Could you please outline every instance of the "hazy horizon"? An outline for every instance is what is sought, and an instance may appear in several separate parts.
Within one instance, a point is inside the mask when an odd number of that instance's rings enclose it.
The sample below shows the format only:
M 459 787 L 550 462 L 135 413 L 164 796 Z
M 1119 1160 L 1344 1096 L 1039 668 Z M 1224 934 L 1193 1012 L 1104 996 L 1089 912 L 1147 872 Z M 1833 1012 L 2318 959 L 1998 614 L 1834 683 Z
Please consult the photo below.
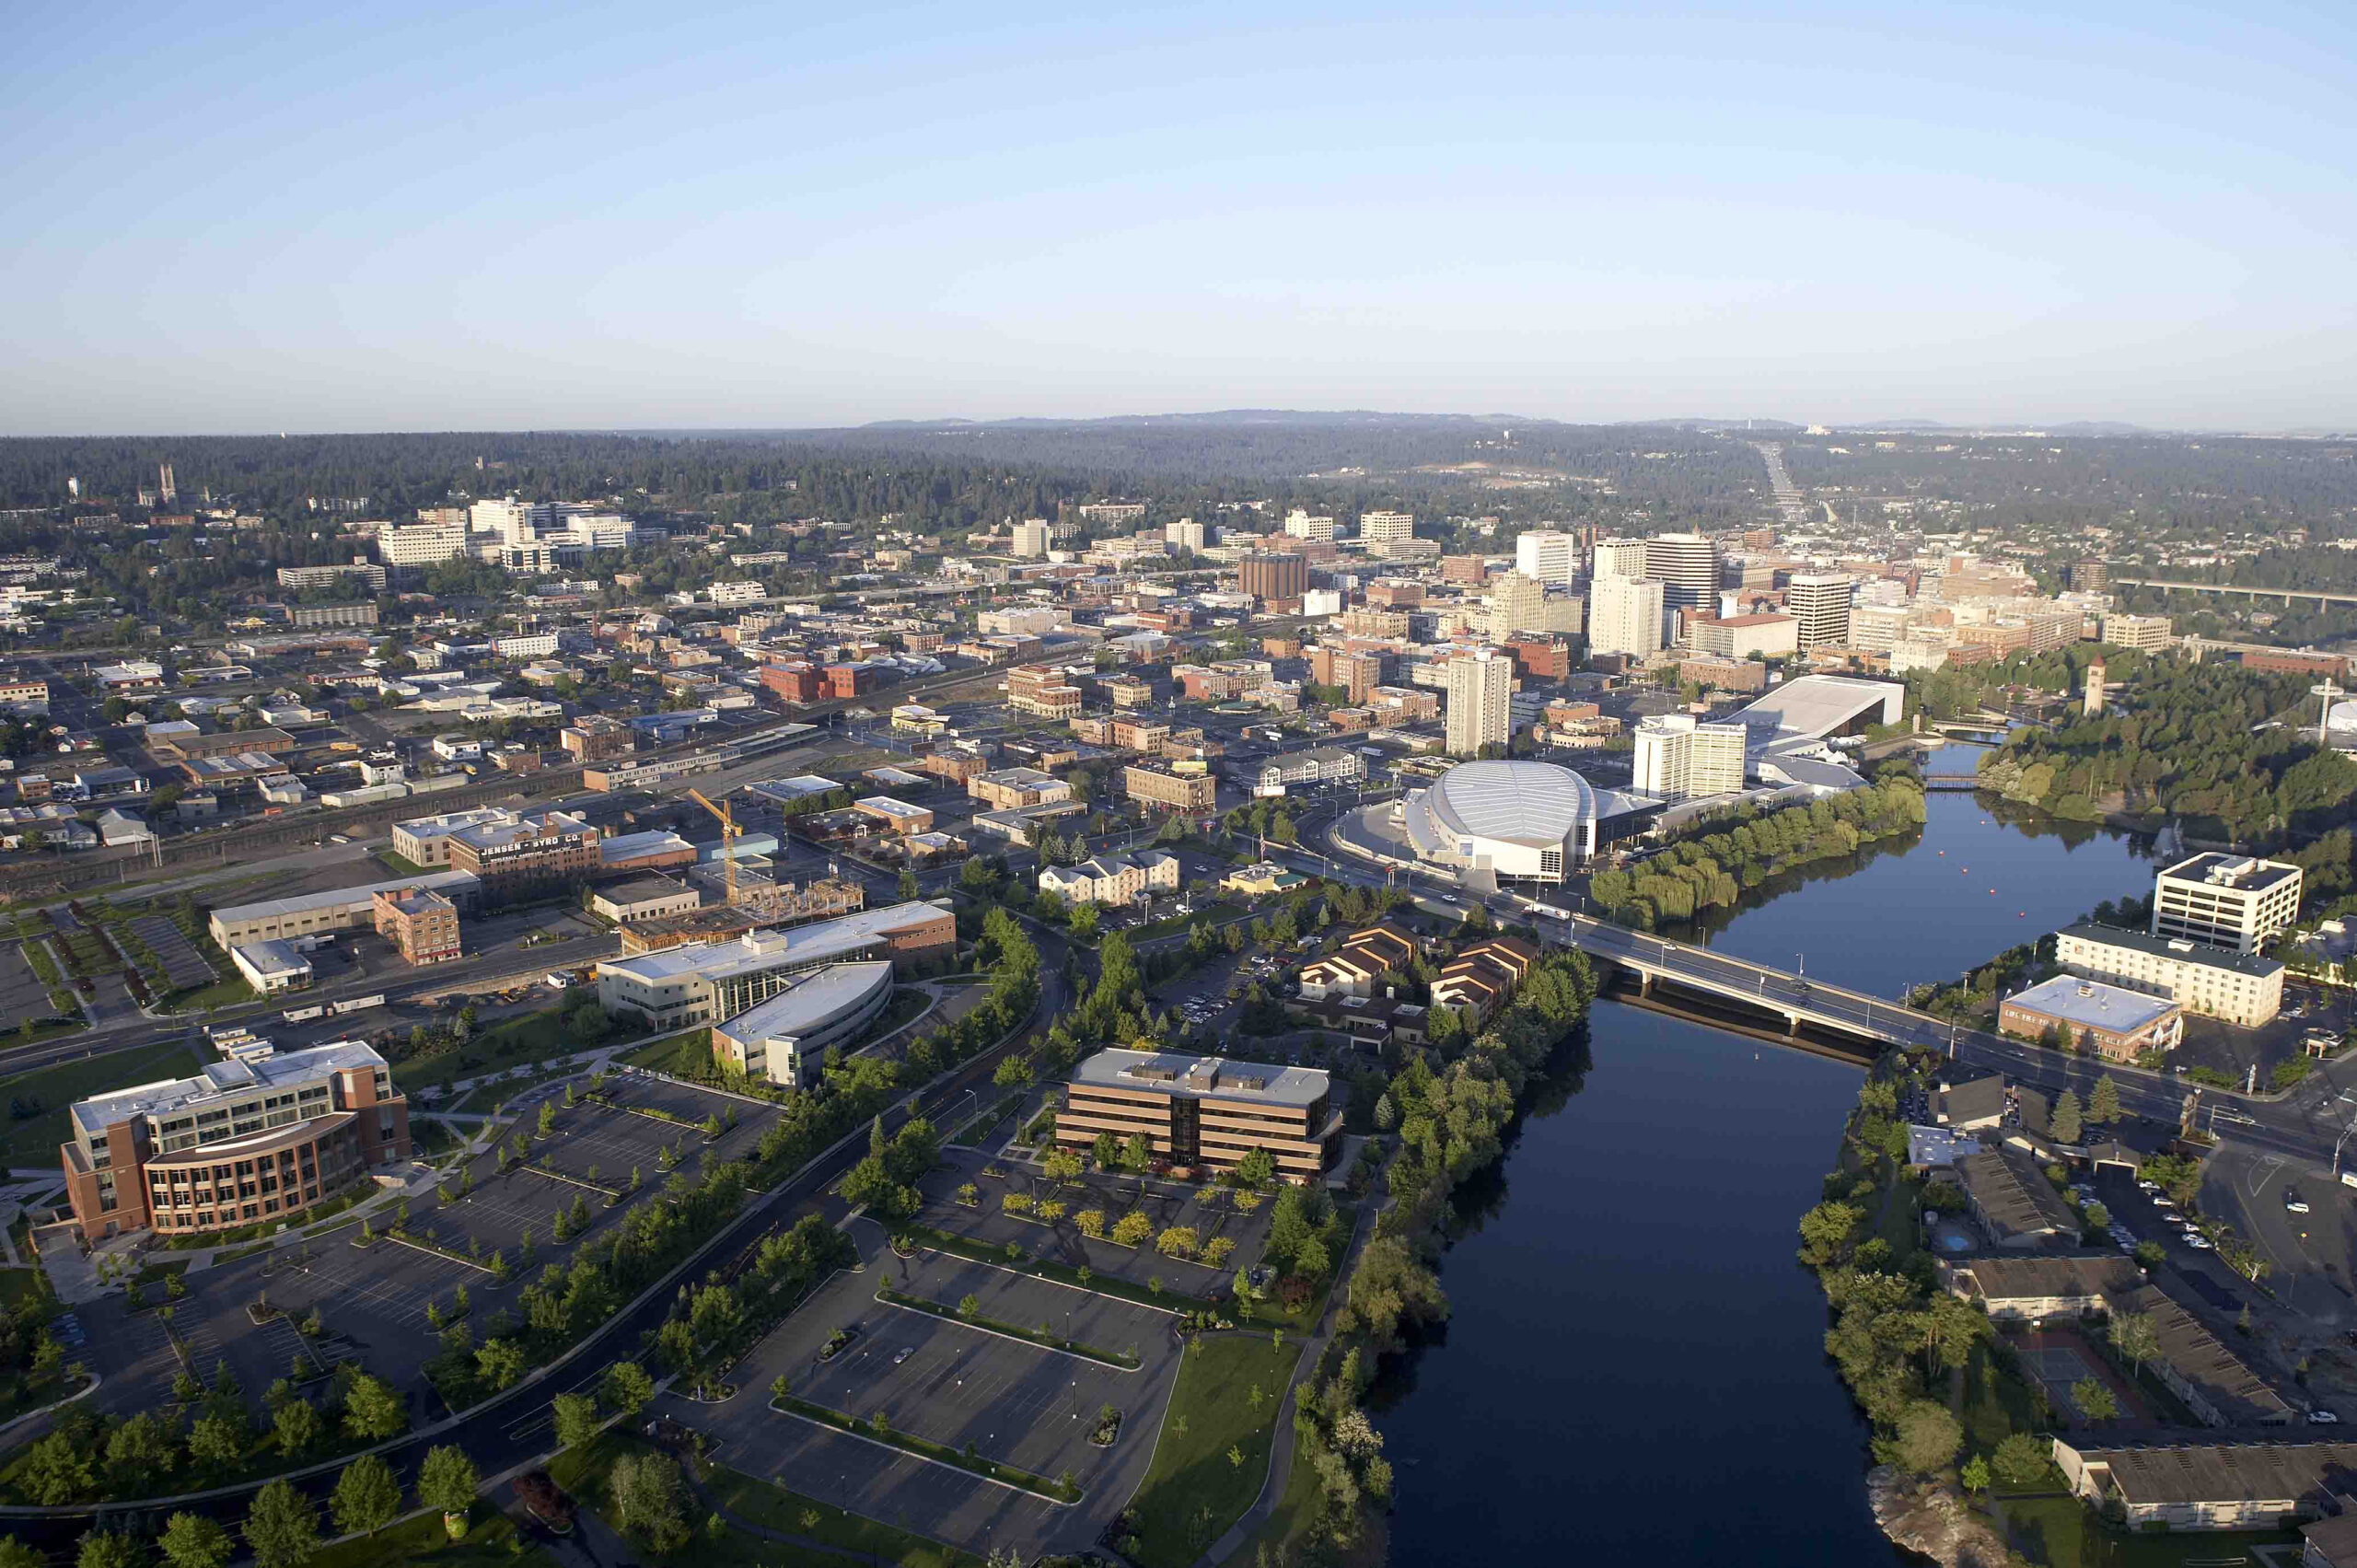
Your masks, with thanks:
M 2357 13 L 2280 3 L 2223 14 L 2123 5 L 1904 11 L 1840 3 L 1668 16 L 1608 6 L 1522 14 L 1213 5 L 1178 13 L 902 6 L 810 17 L 767 8 L 328 10 L 279 4 L 219 14 L 152 6 L 22 15 L 0 69 L 9 374 L 0 381 L 0 435 L 824 429 L 889 421 L 1115 418 L 1243 409 L 1448 414 L 1492 409 L 1583 424 L 1756 417 L 1848 426 L 1898 419 L 2030 429 L 2080 422 L 2250 434 L 2357 430 Z

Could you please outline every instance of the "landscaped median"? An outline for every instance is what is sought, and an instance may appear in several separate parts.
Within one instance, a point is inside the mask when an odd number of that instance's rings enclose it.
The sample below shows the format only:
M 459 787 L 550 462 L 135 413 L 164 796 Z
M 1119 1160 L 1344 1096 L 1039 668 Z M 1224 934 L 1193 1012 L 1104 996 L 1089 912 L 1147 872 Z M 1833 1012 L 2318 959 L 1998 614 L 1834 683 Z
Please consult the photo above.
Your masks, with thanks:
M 1084 1494 L 1068 1474 L 1052 1481 L 1025 1470 L 892 1429 L 880 1415 L 865 1423 L 829 1408 L 789 1395 L 771 1398 L 770 1408 L 774 1411 L 806 1419 L 858 1438 L 893 1447 L 921 1458 L 946 1466 L 1062 1505 L 1072 1505 Z
M 973 1313 L 970 1313 L 894 1290 L 889 1284 L 879 1284 L 875 1297 L 879 1302 L 963 1325 L 1125 1371 L 1136 1371 L 1142 1364 L 1135 1355 L 1104 1350 Z
M 1176 1314 L 1223 1311 L 1222 1304 L 1171 1291 L 1142 1287 L 1118 1276 L 1080 1270 L 1054 1260 L 1036 1258 L 1018 1252 L 1010 1258 L 1004 1248 L 993 1248 L 962 1236 L 923 1225 L 901 1226 L 901 1234 L 925 1246 L 973 1260 Z

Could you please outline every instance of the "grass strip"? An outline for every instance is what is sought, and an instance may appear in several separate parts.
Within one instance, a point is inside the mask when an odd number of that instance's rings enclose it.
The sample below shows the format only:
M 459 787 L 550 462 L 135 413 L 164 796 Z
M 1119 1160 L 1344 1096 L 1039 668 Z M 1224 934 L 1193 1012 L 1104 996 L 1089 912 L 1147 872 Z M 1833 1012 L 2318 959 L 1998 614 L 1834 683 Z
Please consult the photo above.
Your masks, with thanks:
M 902 1308 L 921 1312 L 945 1321 L 960 1324 L 1122 1370 L 1135 1371 L 1141 1364 L 1136 1356 L 1097 1348 L 981 1315 L 970 1316 L 940 1304 L 901 1293 L 886 1284 L 879 1285 L 876 1296 L 878 1301 Z
M 1221 1310 L 1218 1304 L 1166 1288 L 1159 1294 L 1121 1278 L 1091 1271 L 1084 1280 L 1079 1270 L 1056 1260 L 1035 1258 L 1019 1253 L 1010 1260 L 1004 1250 L 952 1233 L 921 1225 L 904 1227 L 908 1236 L 934 1249 L 1012 1272 L 1030 1275 L 1173 1313 Z
M 1084 1494 L 1070 1480 L 1051 1481 L 1021 1469 L 887 1427 L 880 1431 L 871 1423 L 862 1423 L 840 1411 L 790 1395 L 782 1400 L 772 1398 L 769 1406 L 775 1412 L 801 1417 L 867 1441 L 900 1449 L 913 1456 L 958 1469 L 993 1482 L 1069 1506 Z

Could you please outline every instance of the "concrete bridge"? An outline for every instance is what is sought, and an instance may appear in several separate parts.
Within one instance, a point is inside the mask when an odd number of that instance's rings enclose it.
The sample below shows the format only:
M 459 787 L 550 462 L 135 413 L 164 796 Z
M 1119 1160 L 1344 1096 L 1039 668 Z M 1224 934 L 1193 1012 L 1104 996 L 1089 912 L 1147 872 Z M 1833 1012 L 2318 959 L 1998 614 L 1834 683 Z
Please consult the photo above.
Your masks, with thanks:
M 1974 1031 L 1889 1001 L 1780 970 L 1577 914 L 1569 923 L 1545 922 L 1543 933 L 1635 975 L 1643 993 L 1665 981 L 1694 993 L 1782 1017 L 1788 1033 L 1797 1034 L 1804 1025 L 1879 1044 L 1948 1050 L 1976 1037 Z M 1991 1037 L 1989 1045 L 2005 1045 Z
M 2162 579 L 2116 577 L 2109 579 L 2115 585 L 2149 587 L 2165 590 L 2241 595 L 2252 598 L 2281 598 L 2287 608 L 2296 600 L 2316 600 L 2320 607 L 2328 603 L 2357 604 L 2357 593 L 2341 593 L 2310 589 L 2291 589 Z

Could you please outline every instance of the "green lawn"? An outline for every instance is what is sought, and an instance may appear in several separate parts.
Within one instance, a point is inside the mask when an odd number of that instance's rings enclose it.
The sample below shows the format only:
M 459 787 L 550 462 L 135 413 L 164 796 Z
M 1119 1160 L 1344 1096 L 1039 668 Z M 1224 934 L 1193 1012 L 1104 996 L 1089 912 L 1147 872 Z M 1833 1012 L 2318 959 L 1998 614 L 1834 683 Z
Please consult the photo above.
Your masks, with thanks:
M 621 1058 L 629 1064 L 682 1075 L 710 1070 L 713 1062 L 709 1029 L 698 1028 L 656 1040 Z
M 1258 1335 L 1203 1336 L 1187 1349 L 1149 1472 L 1132 1504 L 1139 1533 L 1127 1555 L 1145 1568 L 1187 1568 L 1252 1504 L 1264 1481 L 1280 1398 L 1303 1349 L 1296 1340 L 1279 1346 Z M 1254 1410 L 1249 1391 L 1257 1386 L 1263 1396 Z
M 2077 1498 L 2063 1496 L 2009 1501 L 2003 1504 L 2014 1549 L 2048 1568 L 2186 1568 L 2262 1561 L 2249 1552 L 2252 1546 L 2289 1545 L 2293 1548 L 2293 1562 L 2301 1540 L 2296 1531 L 2237 1532 L 2187 1531 L 2160 1534 L 2129 1534 L 2107 1529 Z
M 1987 1454 L 2005 1436 L 2015 1431 L 2036 1431 L 2041 1423 L 2030 1388 L 1998 1362 L 1985 1342 L 1974 1344 L 1966 1367 L 1962 1417 L 1969 1447 L 1976 1453 Z
M 258 999 L 254 990 L 232 966 L 226 977 L 203 987 L 174 993 L 164 1005 L 167 1011 L 176 1013 L 195 1011 L 209 1012 L 216 1008 L 248 1003 Z
M 23 1301 L 39 1298 L 46 1292 L 44 1272 L 38 1267 L 0 1268 L 0 1312 L 11 1310 Z
M 563 1033 L 562 1009 L 550 1008 L 482 1028 L 461 1047 L 424 1060 L 397 1064 L 392 1071 L 397 1086 L 408 1093 L 524 1064 L 539 1064 L 556 1057 L 568 1057 L 595 1048 L 600 1041 L 570 1040 Z
M 933 1004 L 933 998 L 925 993 L 913 987 L 900 987 L 894 992 L 886 1009 L 860 1036 L 857 1044 L 885 1039 L 920 1016 Z
M 518 1563 L 553 1568 L 552 1560 L 537 1547 L 517 1552 L 516 1529 L 508 1520 L 479 1504 L 466 1540 L 450 1542 L 439 1514 L 428 1514 L 388 1527 L 374 1536 L 327 1547 L 309 1559 L 309 1568 L 401 1568 L 412 1562 L 430 1562 L 443 1568 L 490 1568 Z M 323 1522 L 323 1530 L 333 1527 Z
M 1257 1568 L 1264 1551 L 1271 1561 L 1295 1561 L 1300 1554 L 1297 1544 L 1320 1514 L 1321 1493 L 1317 1473 L 1297 1443 L 1283 1489 L 1270 1516 L 1227 1561 L 1226 1568 Z
M 713 1466 L 705 1484 L 722 1509 L 732 1516 L 762 1527 L 798 1535 L 903 1568 L 979 1568 L 981 1559 L 964 1551 L 822 1504 L 726 1467 Z
M 398 877 L 407 877 L 430 875 L 428 868 L 421 866 L 389 848 L 381 848 L 373 852 L 373 857 Z
M 17 1100 L 38 1099 L 43 1109 L 37 1116 L 9 1122 L 5 1142 L 0 1142 L 0 1160 L 12 1167 L 54 1166 L 58 1147 L 68 1136 L 67 1111 L 72 1102 L 101 1092 L 196 1073 L 202 1065 L 195 1051 L 184 1043 L 166 1043 L 58 1064 L 0 1081 L 0 1094 Z

